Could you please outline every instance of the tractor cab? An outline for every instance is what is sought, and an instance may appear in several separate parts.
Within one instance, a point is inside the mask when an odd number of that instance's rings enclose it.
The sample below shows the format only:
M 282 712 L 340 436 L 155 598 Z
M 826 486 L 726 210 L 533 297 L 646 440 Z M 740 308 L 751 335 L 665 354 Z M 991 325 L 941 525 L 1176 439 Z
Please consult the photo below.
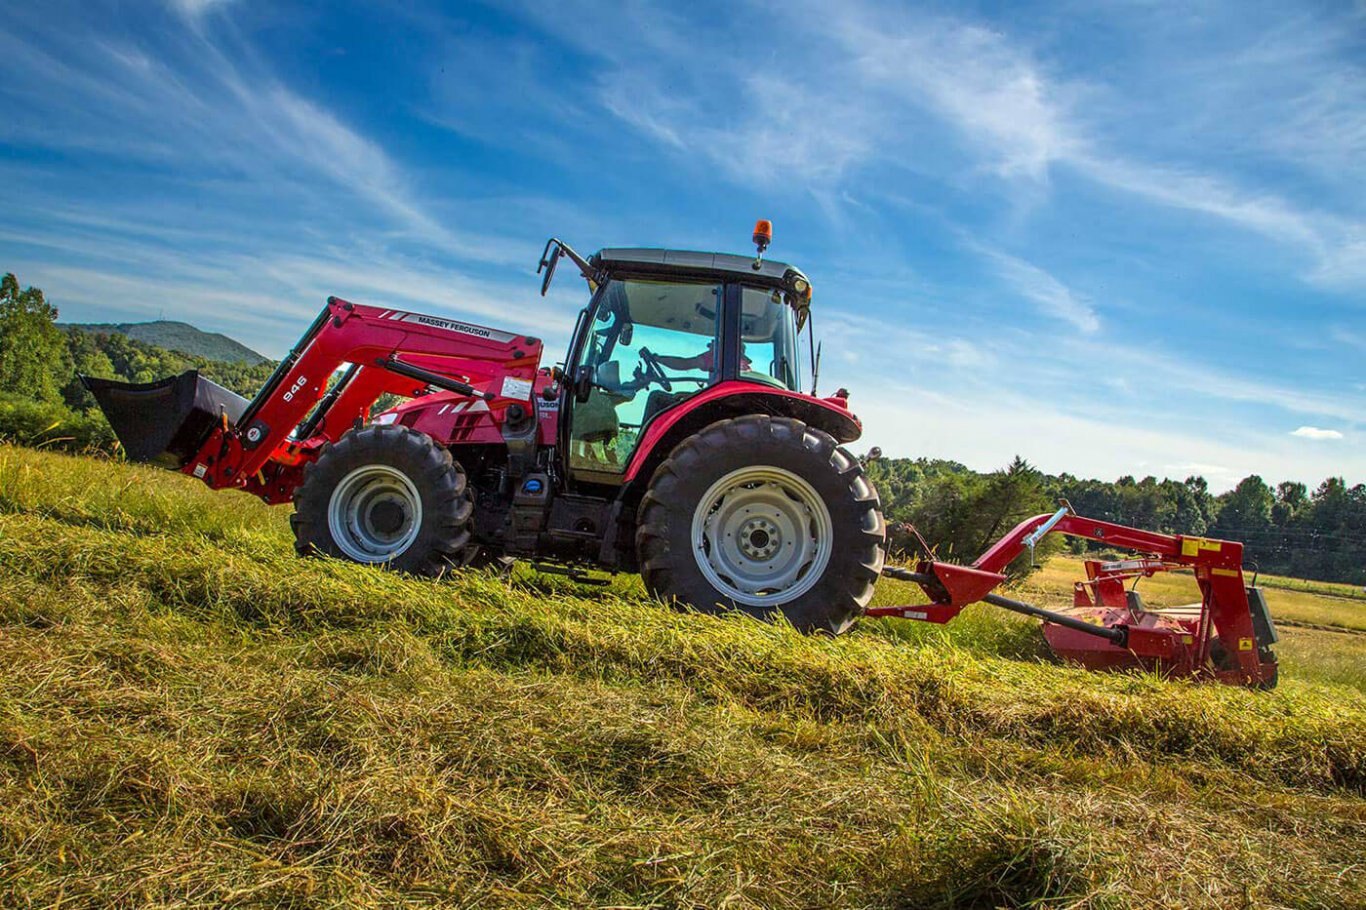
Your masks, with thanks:
M 633 248 L 601 250 L 582 263 L 594 295 L 579 317 L 566 360 L 559 440 L 570 476 L 578 482 L 620 485 L 649 429 L 696 395 L 725 383 L 751 385 L 792 394 L 801 393 L 802 360 L 797 337 L 808 320 L 811 292 L 807 276 L 786 263 L 728 254 Z

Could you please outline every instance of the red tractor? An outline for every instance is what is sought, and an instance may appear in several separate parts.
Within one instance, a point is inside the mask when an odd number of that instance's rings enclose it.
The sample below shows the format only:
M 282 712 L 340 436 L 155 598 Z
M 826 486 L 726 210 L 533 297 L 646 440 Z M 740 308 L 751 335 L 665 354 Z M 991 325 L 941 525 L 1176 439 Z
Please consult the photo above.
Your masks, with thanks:
M 562 258 L 572 261 L 593 292 L 575 327 L 563 367 L 541 367 L 542 343 L 535 337 L 404 311 L 356 304 L 333 297 L 250 403 L 193 372 L 145 385 L 86 379 L 131 460 L 155 462 L 201 479 L 214 489 L 239 488 L 273 504 L 293 501 L 296 549 L 426 575 L 519 557 L 581 577 L 585 567 L 640 573 L 650 593 L 706 611 L 738 609 L 764 619 L 779 612 L 798 629 L 839 634 L 864 614 L 881 573 L 918 583 L 928 604 L 875 608 L 870 614 L 943 622 L 978 600 L 1040 618 L 1057 654 L 1095 668 L 1139 667 L 1248 685 L 1275 684 L 1274 628 L 1258 589 L 1244 587 L 1241 544 L 1145 532 L 1073 515 L 1068 508 L 1026 520 L 969 567 L 939 562 L 928 552 L 915 571 L 884 566 L 886 528 L 880 503 L 859 459 L 842 447 L 862 434 L 844 391 L 822 398 L 815 393 L 818 358 L 810 329 L 811 283 L 798 268 L 763 258 L 772 230 L 764 220 L 755 225 L 756 257 L 653 249 L 603 249 L 586 260 L 558 239 L 549 240 L 540 260 L 544 295 Z M 1203 600 L 1177 616 L 1148 610 L 1123 595 L 1124 572 L 1109 569 L 1095 599 L 1077 600 L 1072 615 L 1048 611 L 993 594 L 1010 560 L 1050 531 L 1084 537 L 1147 554 L 1143 575 L 1171 569 L 1193 572 Z M 384 394 L 407 400 L 372 416 L 372 406 Z M 802 392 L 804 339 L 812 392 Z
M 194 372 L 146 386 L 87 379 L 131 460 L 158 462 L 220 488 L 244 489 L 271 503 L 293 502 L 297 549 L 429 576 L 456 567 L 521 556 L 577 572 L 587 567 L 640 572 L 650 592 L 706 610 L 734 607 L 761 616 L 780 610 L 797 628 L 840 633 L 864 611 L 883 565 L 885 528 L 879 500 L 858 459 L 840 447 L 862 432 L 844 393 L 820 398 L 801 391 L 802 342 L 812 296 L 810 280 L 794 266 L 761 258 L 772 229 L 756 225 L 757 257 L 650 249 L 605 249 L 586 259 L 558 240 L 549 240 L 541 261 L 544 294 L 562 257 L 573 262 L 593 292 L 574 330 L 563 368 L 542 367 L 542 343 L 535 337 L 333 298 L 250 403 Z M 371 405 L 386 392 L 408 400 L 372 417 Z

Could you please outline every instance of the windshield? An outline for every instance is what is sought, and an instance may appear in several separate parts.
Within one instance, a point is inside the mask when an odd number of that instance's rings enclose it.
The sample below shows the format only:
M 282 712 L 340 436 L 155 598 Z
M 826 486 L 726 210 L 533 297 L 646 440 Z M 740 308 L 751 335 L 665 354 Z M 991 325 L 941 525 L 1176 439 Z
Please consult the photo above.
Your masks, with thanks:
M 780 292 L 772 289 L 745 287 L 742 292 L 741 321 L 742 354 L 740 378 L 799 392 L 800 365 L 795 315 L 791 307 L 785 303 Z

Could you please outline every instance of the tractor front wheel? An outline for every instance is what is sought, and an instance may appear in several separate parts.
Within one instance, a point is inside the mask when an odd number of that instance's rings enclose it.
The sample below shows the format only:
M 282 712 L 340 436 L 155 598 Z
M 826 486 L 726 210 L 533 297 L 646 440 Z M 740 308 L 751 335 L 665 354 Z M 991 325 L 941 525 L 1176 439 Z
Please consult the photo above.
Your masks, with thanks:
M 473 506 L 463 470 L 446 449 L 425 434 L 401 426 L 373 425 L 346 433 L 337 443 L 325 447 L 317 461 L 307 467 L 304 482 L 295 493 L 295 513 L 291 520 L 300 555 L 320 554 L 430 577 L 463 563 L 469 544 Z
M 830 435 L 794 419 L 754 415 L 717 422 L 679 444 L 656 471 L 640 507 L 636 542 L 643 580 L 650 593 L 709 612 L 736 609 L 764 619 L 780 613 L 798 629 L 838 634 L 850 628 L 869 602 L 884 559 L 885 526 L 878 499 L 858 460 L 837 445 Z

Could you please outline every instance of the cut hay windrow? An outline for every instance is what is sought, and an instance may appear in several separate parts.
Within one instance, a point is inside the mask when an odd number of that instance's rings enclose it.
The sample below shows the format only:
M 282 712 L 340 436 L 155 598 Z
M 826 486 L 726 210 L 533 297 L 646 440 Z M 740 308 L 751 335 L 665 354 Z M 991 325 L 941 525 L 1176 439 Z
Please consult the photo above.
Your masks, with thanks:
M 1360 789 L 1366 781 L 1366 699 L 1347 691 L 1324 697 L 1297 685 L 1273 695 L 1167 682 L 1139 676 L 1100 676 L 1043 664 L 985 658 L 950 648 L 921 648 L 892 644 L 872 636 L 835 640 L 800 636 L 790 630 L 746 620 L 684 615 L 607 595 L 591 601 L 569 596 L 529 597 L 494 576 L 472 572 L 445 582 L 410 579 L 331 561 L 305 561 L 268 554 L 247 556 L 202 539 L 141 537 L 67 525 L 41 517 L 0 516 L 0 558 L 16 574 L 105 584 L 135 582 L 168 607 L 195 617 L 307 632 L 397 624 L 414 629 L 451 661 L 511 669 L 525 667 L 589 677 L 644 682 L 664 679 L 685 682 L 704 694 L 719 691 L 760 708 L 808 713 L 817 718 L 855 719 L 895 728 L 908 719 L 922 719 L 944 732 L 966 736 L 986 734 L 1039 743 L 1063 743 L 1081 753 L 1156 760 L 1169 756 L 1217 760 L 1264 778 L 1303 786 Z
M 811 638 L 748 620 L 682 614 L 648 601 L 628 582 L 589 592 L 560 580 L 470 572 L 431 582 L 289 553 L 283 515 L 160 473 L 0 447 L 0 906 L 560 906 L 790 908 L 1245 906 L 1329 908 L 1366 905 L 1366 801 L 1361 798 L 1366 699 L 1358 690 L 1291 678 L 1269 693 L 1080 671 L 1034 660 L 1017 628 L 983 624 L 979 641 L 958 630 L 917 638 L 873 624 L 841 639 Z

